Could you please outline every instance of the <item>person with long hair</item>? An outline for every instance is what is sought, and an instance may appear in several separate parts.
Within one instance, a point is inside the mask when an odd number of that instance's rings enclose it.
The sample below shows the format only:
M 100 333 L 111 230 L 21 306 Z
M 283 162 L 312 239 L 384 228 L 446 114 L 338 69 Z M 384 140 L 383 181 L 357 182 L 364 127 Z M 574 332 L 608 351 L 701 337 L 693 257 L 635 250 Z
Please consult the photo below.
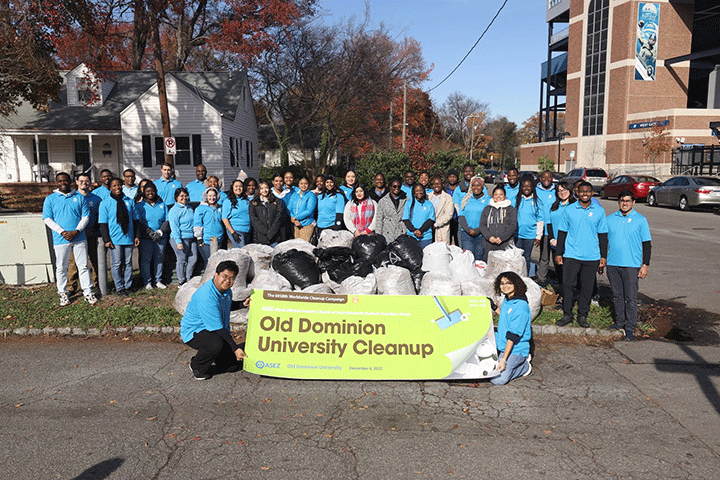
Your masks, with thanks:
M 388 245 L 396 239 L 396 238 L 405 233 L 406 228 L 402 220 L 405 205 L 408 199 L 406 194 L 402 189 L 402 183 L 400 179 L 396 177 L 389 180 L 389 193 L 382 198 L 378 203 L 376 215 L 376 232 L 384 236 Z
M 533 247 L 540 245 L 544 229 L 545 220 L 544 215 L 544 207 L 537 194 L 534 180 L 531 175 L 524 175 L 520 181 L 520 187 L 515 200 L 515 207 L 517 211 L 518 230 L 517 235 L 518 242 L 517 246 L 523 250 L 526 263 L 526 274 L 530 275 L 534 274 L 534 263 L 531 269 L 531 255 Z
M 550 247 L 554 252 L 557 245 L 557 230 L 556 225 L 559 224 L 564 208 L 576 202 L 576 198 L 573 194 L 572 187 L 567 181 L 560 181 L 555 190 L 556 197 L 550 208 L 550 213 L 548 217 L 548 223 L 547 228 Z M 562 266 L 556 262 L 554 253 L 551 254 L 553 260 L 556 277 L 559 285 L 562 285 Z
M 282 200 L 278 205 L 281 207 L 280 234 L 280 242 L 287 240 L 293 237 L 292 227 L 290 220 L 289 210 L 287 206 L 289 199 L 294 194 L 293 190 L 287 189 L 285 188 L 283 175 L 279 174 L 273 175 L 271 193 L 277 198 Z
M 223 245 L 224 231 L 222 220 L 222 207 L 218 204 L 219 198 L 219 191 L 214 187 L 208 187 L 203 195 L 203 200 L 199 206 L 195 209 L 193 227 L 194 235 L 197 240 L 198 248 L 202 262 L 203 271 L 211 254 L 210 243 L 213 237 L 217 239 L 218 249 Z
M 208 188 L 215 188 L 218 193 L 218 198 L 217 200 L 218 206 L 222 207 L 224 203 L 228 198 L 227 193 L 221 190 L 221 182 L 218 177 L 213 175 L 214 176 L 209 176 L 206 182 Z
M 253 230 L 254 242 L 275 247 L 281 239 L 281 220 L 284 206 L 281 200 L 271 193 L 269 185 L 265 182 L 261 182 L 258 187 L 258 192 L 250 203 L 249 210 L 250 217 Z
M 136 204 L 140 202 L 144 199 L 144 187 L 149 183 L 153 183 L 149 180 L 147 179 L 143 179 L 139 182 L 137 190 L 133 198 L 134 203 Z
M 290 198 L 288 206 L 290 215 L 290 220 L 293 227 L 294 234 L 294 238 L 299 238 L 310 242 L 315 226 L 315 213 L 317 205 L 317 196 L 309 190 L 310 182 L 306 176 L 302 176 L 298 182 L 298 186 L 296 191 Z
M 443 190 L 443 178 L 439 175 L 433 175 L 430 180 L 431 190 L 429 194 L 429 199 L 434 206 L 436 219 L 434 226 L 434 240 L 437 242 L 444 242 L 449 244 L 451 240 L 450 229 L 450 223 L 455 213 L 455 209 L 452 197 Z
M 315 178 L 314 183 L 315 187 L 312 191 L 315 195 L 319 196 L 324 190 L 324 186 L 326 178 L 326 176 L 322 174 L 318 174 Z
M 346 172 L 345 177 L 345 185 L 341 185 L 339 188 L 343 193 L 348 202 L 350 201 L 353 191 L 357 183 L 357 175 L 355 169 L 350 169 Z
M 190 196 L 187 188 L 178 188 L 174 194 L 175 204 L 168 214 L 168 219 L 170 226 L 170 230 L 171 244 L 176 256 L 176 273 L 181 286 L 191 279 L 198 256 L 197 242 L 194 236 L 194 211 L 190 204 Z
M 499 359 L 498 370 L 502 373 L 490 380 L 495 385 L 504 385 L 516 378 L 529 375 L 532 371 L 530 352 L 530 341 L 532 336 L 531 325 L 531 313 L 526 296 L 527 288 L 521 277 L 514 272 L 509 271 L 498 274 L 494 285 L 496 294 L 504 296 L 503 302 L 497 311 L 499 315 L 496 338 Z
M 249 201 L 245 193 L 243 180 L 236 180 L 231 184 L 231 188 L 228 193 L 228 199 L 222 206 L 222 221 L 228 233 L 228 237 L 233 247 L 240 248 L 251 242 L 250 237 L 251 224 L 249 214 Z
M 342 229 L 344 221 L 344 209 L 346 200 L 342 192 L 338 190 L 333 175 L 328 175 L 325 179 L 322 191 L 318 194 L 317 213 L 317 226 L 320 231 L 329 228 L 336 230 Z
M 258 186 L 258 181 L 252 177 L 248 177 L 244 182 L 245 191 L 244 192 L 248 200 L 251 201 L 254 197 L 257 192 Z
M 356 236 L 375 232 L 375 213 L 377 209 L 377 205 L 369 196 L 363 185 L 356 184 L 352 191 L 350 199 L 345 206 L 344 211 L 344 221 L 346 228 Z
M 461 237 L 461 242 L 463 249 L 468 250 L 472 252 L 476 260 L 482 260 L 484 257 L 484 247 L 483 238 L 480 228 L 482 214 L 490 201 L 490 197 L 485 193 L 483 176 L 475 175 L 470 182 L 470 187 L 465 195 L 460 202 L 459 207 L 458 220 Z
M 119 178 L 115 178 L 110 181 L 110 196 L 101 202 L 98 221 L 106 248 L 110 250 L 111 258 L 111 271 L 116 291 L 119 296 L 129 296 L 128 291 L 131 287 L 132 271 L 132 259 L 133 247 L 139 245 L 139 239 L 135 234 L 133 222 L 137 220 L 133 200 L 125 196 L 122 191 L 123 182 Z
M 417 182 L 412 189 L 412 199 L 406 202 L 403 213 L 403 222 L 407 229 L 406 234 L 418 240 L 423 248 L 432 243 L 432 228 L 435 222 L 435 210 L 431 202 L 427 201 L 425 187 Z
M 499 250 L 504 250 L 514 245 L 513 239 L 517 226 L 517 213 L 515 207 L 512 206 L 510 200 L 505 198 L 505 189 L 500 184 L 493 189 L 492 198 L 488 203 L 481 215 L 479 228 L 483 239 L 483 260 L 487 261 L 488 255 L 490 251 Z
M 146 289 L 151 290 L 155 280 L 155 286 L 159 289 L 167 289 L 166 285 L 162 282 L 164 251 L 168 239 L 169 224 L 167 220 L 168 209 L 157 194 L 157 189 L 154 183 L 150 182 L 144 186 L 143 200 L 134 205 L 138 222 L 138 236 L 140 240 L 139 250 L 139 257 L 140 275 Z

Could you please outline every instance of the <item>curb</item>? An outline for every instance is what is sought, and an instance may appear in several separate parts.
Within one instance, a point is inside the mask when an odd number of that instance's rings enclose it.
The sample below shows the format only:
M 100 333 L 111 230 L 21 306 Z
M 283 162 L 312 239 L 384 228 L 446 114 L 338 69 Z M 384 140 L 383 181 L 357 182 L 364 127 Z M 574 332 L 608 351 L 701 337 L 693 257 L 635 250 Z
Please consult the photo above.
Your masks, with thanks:
M 0 329 L 0 337 L 6 337 L 10 335 L 23 336 L 53 335 L 79 337 L 100 337 L 111 334 L 180 334 L 180 327 L 136 326 L 138 327 L 114 327 L 99 329 L 95 328 L 63 327 L 46 327 L 42 329 L 21 327 L 13 329 Z M 555 334 L 561 334 L 575 336 L 599 336 L 603 337 L 622 336 L 617 332 L 603 329 L 589 328 L 549 325 L 532 325 L 532 335 Z M 234 332 L 239 332 L 245 329 L 244 325 L 233 324 L 230 329 Z

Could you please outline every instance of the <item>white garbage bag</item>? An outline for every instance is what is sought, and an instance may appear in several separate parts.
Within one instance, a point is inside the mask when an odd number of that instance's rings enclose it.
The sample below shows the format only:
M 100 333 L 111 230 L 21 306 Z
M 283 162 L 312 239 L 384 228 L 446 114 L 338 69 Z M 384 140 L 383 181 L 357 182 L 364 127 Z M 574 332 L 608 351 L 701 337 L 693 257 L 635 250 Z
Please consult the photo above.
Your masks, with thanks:
M 332 288 L 328 285 L 323 283 L 318 283 L 320 284 L 311 285 L 300 291 L 310 293 L 315 293 L 332 294 L 333 292 Z
M 172 306 L 182 315 L 184 314 L 193 294 L 202 284 L 200 275 L 191 279 L 180 287 L 177 292 Z
M 248 287 L 252 289 L 265 290 L 269 290 L 288 291 L 292 290 L 292 286 L 290 282 L 277 272 L 270 270 L 260 270 Z
M 230 318 L 230 323 L 235 324 L 247 325 L 248 321 L 249 308 L 242 308 L 238 310 L 231 311 Z
M 423 275 L 421 289 L 418 295 L 451 296 L 458 296 L 462 294 L 461 285 L 450 276 L 434 272 L 429 272 Z
M 471 281 L 480 278 L 479 270 L 475 266 L 475 261 L 472 252 L 468 251 L 463 251 L 454 254 L 450 263 L 449 268 L 450 273 L 453 279 L 460 283 Z
M 501 250 L 491 251 L 488 253 L 487 274 L 494 277 L 501 273 L 508 271 L 512 271 L 521 276 L 527 275 L 525 259 L 523 255 L 523 250 L 515 247 L 512 247 L 505 250 Z
M 409 270 L 398 266 L 390 265 L 385 267 L 379 268 L 374 271 L 377 282 L 377 286 L 378 294 L 385 295 L 416 295 L 412 278 Z
M 366 278 L 354 276 L 349 277 L 342 282 L 341 282 L 339 291 L 336 293 L 348 295 L 354 294 L 355 295 L 373 295 L 377 293 L 377 282 L 374 274 L 370 274 L 365 277 Z
M 345 230 L 337 231 L 328 229 L 324 229 L 319 236 L 317 248 L 344 247 L 351 248 L 354 237 L 353 233 Z
M 527 289 L 526 295 L 531 313 L 531 321 L 537 318 L 540 313 L 541 309 L 542 292 L 540 286 L 530 278 L 526 277 L 522 277 L 522 279 L 526 285 Z M 500 306 L 504 297 L 501 295 L 496 301 L 497 305 Z
M 489 298 L 497 303 L 499 298 L 494 289 L 494 278 L 478 278 L 474 280 L 462 283 L 462 296 L 484 296 Z
M 448 248 L 447 243 L 443 242 L 434 242 L 424 248 L 423 251 L 422 270 L 429 272 L 440 273 L 448 275 L 452 256 Z
M 255 276 L 257 271 L 262 270 L 267 270 L 271 268 L 273 253 L 273 248 L 267 245 L 258 244 L 252 243 L 254 244 L 248 244 L 240 249 L 247 252 L 251 257 L 253 261 L 248 270 L 247 276 L 248 282 L 252 281 Z
M 218 264 L 223 261 L 230 260 L 235 262 L 238 266 L 239 272 L 235 280 L 234 287 L 242 288 L 247 285 L 247 274 L 248 270 L 252 264 L 252 258 L 248 252 L 242 249 L 233 248 L 229 250 L 219 250 L 214 254 L 209 257 L 205 270 L 203 273 L 201 283 L 204 283 L 213 278 Z
M 321 279 L 322 283 L 330 287 L 333 292 L 335 293 L 339 293 L 341 288 L 341 285 L 330 278 L 329 274 L 327 272 L 323 272 L 321 275 Z
M 277 245 L 273 251 L 273 258 L 279 254 L 293 249 L 308 252 L 315 259 L 313 252 L 315 248 L 311 243 L 302 239 L 293 239 L 282 242 Z

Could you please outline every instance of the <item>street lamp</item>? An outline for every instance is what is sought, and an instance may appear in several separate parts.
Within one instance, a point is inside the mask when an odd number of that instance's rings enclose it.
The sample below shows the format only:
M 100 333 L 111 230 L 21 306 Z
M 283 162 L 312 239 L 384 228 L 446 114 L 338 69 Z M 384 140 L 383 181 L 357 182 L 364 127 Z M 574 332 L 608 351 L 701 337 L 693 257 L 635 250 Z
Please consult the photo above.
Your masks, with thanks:
M 561 143 L 563 139 L 567 136 L 571 135 L 570 132 L 565 131 L 557 135 L 558 143 L 558 147 L 557 164 L 558 166 L 557 171 L 560 172 L 560 167 L 561 147 Z

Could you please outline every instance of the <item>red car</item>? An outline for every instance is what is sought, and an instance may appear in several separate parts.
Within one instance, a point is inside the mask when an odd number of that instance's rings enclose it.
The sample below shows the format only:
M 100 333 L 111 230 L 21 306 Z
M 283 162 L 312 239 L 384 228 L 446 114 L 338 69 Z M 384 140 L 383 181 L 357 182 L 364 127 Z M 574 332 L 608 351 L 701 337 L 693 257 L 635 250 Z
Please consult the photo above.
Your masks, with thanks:
M 650 188 L 659 184 L 659 180 L 650 176 L 639 175 L 635 176 L 625 175 L 621 175 L 616 177 L 601 188 L 600 192 L 601 198 L 616 198 L 623 190 L 628 190 L 634 194 L 636 200 L 642 199 L 646 199 Z

